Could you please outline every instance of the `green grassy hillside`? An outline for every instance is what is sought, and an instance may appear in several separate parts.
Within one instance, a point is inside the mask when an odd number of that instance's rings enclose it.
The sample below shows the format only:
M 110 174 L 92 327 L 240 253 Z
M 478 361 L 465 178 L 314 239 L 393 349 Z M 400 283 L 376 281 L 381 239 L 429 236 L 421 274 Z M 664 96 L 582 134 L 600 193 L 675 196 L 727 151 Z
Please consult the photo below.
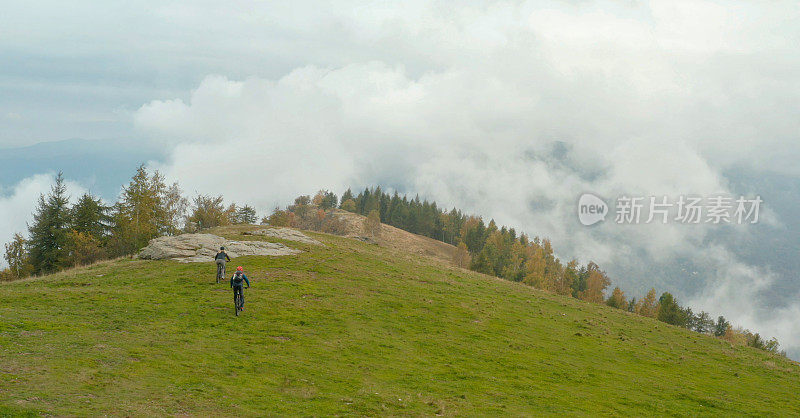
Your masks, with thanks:
M 42 278 L 0 284 L 0 415 L 22 413 L 66 415 L 236 415 L 289 414 L 422 415 L 573 414 L 800 415 L 800 368 L 791 361 L 612 309 L 543 293 L 519 284 L 437 265 L 433 262 L 345 238 L 314 234 L 326 248 L 286 242 L 307 252 L 294 257 L 243 257 L 233 262 L 247 267 L 252 283 L 243 317 L 234 318 L 232 296 L 228 286 L 213 283 L 213 265 L 119 259 Z

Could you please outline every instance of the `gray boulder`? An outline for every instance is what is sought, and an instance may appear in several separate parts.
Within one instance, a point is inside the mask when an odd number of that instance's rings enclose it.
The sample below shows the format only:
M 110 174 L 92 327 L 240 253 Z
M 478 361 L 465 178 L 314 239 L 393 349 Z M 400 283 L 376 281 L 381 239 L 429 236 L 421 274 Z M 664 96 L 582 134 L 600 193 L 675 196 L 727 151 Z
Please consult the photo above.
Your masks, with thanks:
M 233 241 L 211 234 L 183 234 L 178 236 L 168 236 L 156 238 L 150 241 L 148 246 L 142 249 L 137 256 L 141 259 L 158 260 L 173 260 L 181 262 L 213 262 L 213 258 L 221 246 L 225 246 L 227 254 L 232 258 L 249 255 L 279 256 L 296 254 L 302 252 L 280 243 L 274 243 L 259 241 Z

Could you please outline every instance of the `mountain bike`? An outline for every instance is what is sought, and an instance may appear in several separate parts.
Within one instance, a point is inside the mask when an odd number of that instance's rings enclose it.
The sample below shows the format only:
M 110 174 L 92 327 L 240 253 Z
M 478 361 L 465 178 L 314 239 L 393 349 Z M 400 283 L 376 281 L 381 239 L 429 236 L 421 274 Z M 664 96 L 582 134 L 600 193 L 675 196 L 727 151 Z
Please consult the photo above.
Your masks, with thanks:
M 235 293 L 235 315 L 239 317 L 239 312 L 243 310 L 243 293 L 244 287 L 241 287 L 239 291 Z
M 221 263 L 217 263 L 217 268 L 216 281 L 217 285 L 220 281 L 224 279 L 225 273 L 225 263 L 223 262 Z

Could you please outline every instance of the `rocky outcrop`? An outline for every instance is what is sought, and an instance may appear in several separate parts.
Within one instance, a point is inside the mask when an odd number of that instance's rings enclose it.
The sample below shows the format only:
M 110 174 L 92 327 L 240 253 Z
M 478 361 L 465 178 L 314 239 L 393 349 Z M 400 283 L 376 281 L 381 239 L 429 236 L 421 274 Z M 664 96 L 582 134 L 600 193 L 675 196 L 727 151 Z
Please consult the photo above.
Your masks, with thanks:
M 142 249 L 138 255 L 140 259 L 161 260 L 173 260 L 181 262 L 213 262 L 213 257 L 222 245 L 225 249 L 231 258 L 249 255 L 258 255 L 277 256 L 297 254 L 302 251 L 285 246 L 284 244 L 259 241 L 234 241 L 210 234 L 183 234 L 178 236 L 168 236 L 156 238 L 150 241 L 148 246 Z
M 256 235 L 265 236 L 310 244 L 315 245 L 323 245 L 322 243 L 306 235 L 299 231 L 289 228 L 278 227 L 274 228 L 260 229 L 259 230 L 244 232 L 243 235 Z

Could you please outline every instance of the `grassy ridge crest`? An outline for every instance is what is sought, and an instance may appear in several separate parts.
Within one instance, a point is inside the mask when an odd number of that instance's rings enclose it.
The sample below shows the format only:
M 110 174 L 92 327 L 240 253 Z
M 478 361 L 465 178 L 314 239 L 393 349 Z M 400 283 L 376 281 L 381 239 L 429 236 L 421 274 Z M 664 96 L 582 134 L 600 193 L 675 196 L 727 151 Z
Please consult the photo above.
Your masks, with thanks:
M 253 287 L 246 292 L 247 305 L 242 317 L 233 318 L 232 294 L 226 285 L 213 284 L 213 265 L 117 259 L 40 278 L 0 284 L 0 413 L 152 415 L 374 414 L 477 415 L 548 413 L 559 414 L 715 414 L 800 415 L 800 371 L 795 362 L 747 347 L 738 346 L 622 311 L 542 292 L 520 284 L 442 265 L 424 257 L 335 236 L 309 233 L 326 246 L 286 243 L 306 252 L 292 257 L 241 257 L 234 262 L 247 268 Z M 247 239 L 237 232 L 227 231 L 231 239 Z

